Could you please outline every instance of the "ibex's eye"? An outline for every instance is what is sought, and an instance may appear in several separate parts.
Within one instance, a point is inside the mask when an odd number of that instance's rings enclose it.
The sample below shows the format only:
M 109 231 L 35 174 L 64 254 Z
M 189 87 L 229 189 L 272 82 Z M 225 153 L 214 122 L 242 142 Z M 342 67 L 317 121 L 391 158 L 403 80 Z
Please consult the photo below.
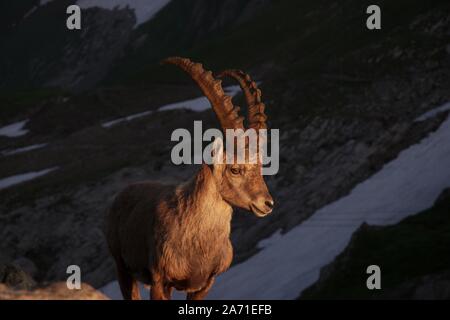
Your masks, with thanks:
M 230 171 L 231 169 L 232 174 L 236 175 L 240 174 L 240 171 L 239 167 L 231 167 Z

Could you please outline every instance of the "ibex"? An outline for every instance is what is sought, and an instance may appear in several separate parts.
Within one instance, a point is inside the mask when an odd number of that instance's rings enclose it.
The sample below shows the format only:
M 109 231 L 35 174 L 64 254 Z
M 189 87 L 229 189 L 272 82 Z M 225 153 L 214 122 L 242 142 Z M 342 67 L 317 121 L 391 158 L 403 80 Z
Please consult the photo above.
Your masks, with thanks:
M 150 285 L 150 299 L 170 299 L 173 288 L 187 292 L 187 299 L 203 299 L 211 288 L 216 276 L 227 270 L 231 263 L 233 251 L 230 239 L 230 229 L 233 207 L 237 207 L 252 211 L 257 217 L 263 217 L 272 212 L 274 203 L 261 174 L 261 158 L 254 164 L 247 163 L 241 164 L 235 163 L 215 162 L 210 165 L 204 163 L 199 171 L 189 182 L 176 186 L 165 185 L 148 181 L 130 185 L 116 197 L 108 214 L 106 228 L 106 235 L 110 251 L 115 261 L 118 279 L 124 299 L 140 299 L 137 281 Z M 238 115 L 239 109 L 233 105 L 231 97 L 225 95 L 220 80 L 214 78 L 211 72 L 204 70 L 201 64 L 192 62 L 187 58 L 171 57 L 162 62 L 177 65 L 190 75 L 200 88 L 211 104 L 223 131 L 227 129 L 244 129 L 243 118 Z M 219 76 L 230 76 L 238 80 L 248 103 L 248 127 L 259 130 L 266 127 L 265 107 L 261 100 L 261 92 L 247 74 L 236 70 L 227 70 Z M 224 158 L 226 152 L 221 152 Z

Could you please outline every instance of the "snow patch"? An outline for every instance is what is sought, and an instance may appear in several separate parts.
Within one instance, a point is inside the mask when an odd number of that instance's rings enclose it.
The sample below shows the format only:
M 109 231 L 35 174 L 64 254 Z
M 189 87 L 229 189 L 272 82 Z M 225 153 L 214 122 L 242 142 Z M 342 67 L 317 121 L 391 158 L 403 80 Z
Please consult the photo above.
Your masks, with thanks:
M 38 7 L 37 6 L 33 6 L 29 11 L 27 11 L 23 17 L 23 19 L 25 19 L 29 17 L 31 15 L 36 11 Z
M 116 8 L 120 8 L 120 9 L 128 7 L 134 10 L 136 18 L 136 27 L 141 24 L 153 18 L 155 14 L 159 12 L 163 8 L 171 1 L 169 0 L 78 0 L 77 3 L 80 7 L 85 9 L 93 7 L 97 7 L 112 10 Z
M 114 281 L 109 283 L 103 287 L 99 289 L 99 291 L 108 297 L 113 300 L 123 300 L 119 285 L 117 281 Z M 140 283 L 139 282 L 139 287 L 142 301 L 143 300 L 148 300 L 150 295 L 149 290 L 149 289 L 145 287 Z M 173 290 L 172 296 L 172 300 L 184 300 L 186 297 L 186 293 L 175 290 Z
M 0 190 L 5 189 L 14 185 L 18 184 L 37 178 L 45 175 L 57 169 L 58 169 L 58 167 L 54 167 L 52 168 L 46 169 L 39 171 L 25 173 L 12 176 L 0 179 Z
M 47 4 L 55 0 L 40 0 L 40 1 L 39 5 L 42 6 Z
M 202 112 L 212 107 L 206 97 L 200 97 L 196 98 L 166 105 L 165 105 L 157 109 L 156 112 L 161 112 L 165 111 L 181 109 L 190 110 L 196 112 Z M 107 128 L 111 127 L 115 125 L 126 121 L 130 121 L 135 119 L 147 116 L 152 114 L 156 111 L 146 111 L 139 113 L 135 114 L 125 117 L 116 119 L 102 124 L 102 127 Z M 239 92 L 240 88 L 239 86 L 230 86 L 225 88 L 224 89 L 225 93 L 233 97 Z
M 211 108 L 209 101 L 206 97 L 201 97 L 193 99 L 184 101 L 167 105 L 159 108 L 158 111 L 166 111 L 170 110 L 183 109 L 190 110 L 196 112 L 201 112 Z M 241 87 L 237 86 L 231 86 L 224 88 L 224 92 L 229 96 L 234 97 L 239 91 Z
M 24 127 L 29 120 L 25 120 L 21 121 L 11 124 L 10 124 L 0 128 L 0 136 L 13 137 L 17 137 L 22 136 L 28 133 L 28 130 L 24 129 Z
M 437 108 L 431 110 L 423 114 L 415 119 L 415 122 L 421 122 L 437 116 L 437 115 L 450 110 L 450 102 L 447 103 Z
M 271 236 L 262 240 L 257 244 L 257 248 L 259 249 L 263 249 L 269 247 L 274 244 L 282 238 L 281 228 L 280 230 L 275 231 Z
M 106 122 L 102 124 L 102 127 L 107 128 L 111 127 L 115 125 L 126 121 L 130 121 L 135 119 L 147 116 L 153 113 L 153 111 L 147 111 L 143 112 L 135 114 L 125 117 Z
M 46 144 L 48 143 L 44 143 L 42 144 L 37 144 L 19 148 L 11 150 L 2 151 L 0 154 L 4 156 L 8 156 L 16 154 L 24 153 L 30 151 L 42 148 L 48 145 Z
M 210 108 L 210 104 L 207 98 L 205 97 L 202 97 L 194 99 L 185 101 L 171 104 L 169 104 L 158 109 L 158 111 L 167 111 L 171 110 L 182 109 L 191 110 L 197 112 L 201 112 Z

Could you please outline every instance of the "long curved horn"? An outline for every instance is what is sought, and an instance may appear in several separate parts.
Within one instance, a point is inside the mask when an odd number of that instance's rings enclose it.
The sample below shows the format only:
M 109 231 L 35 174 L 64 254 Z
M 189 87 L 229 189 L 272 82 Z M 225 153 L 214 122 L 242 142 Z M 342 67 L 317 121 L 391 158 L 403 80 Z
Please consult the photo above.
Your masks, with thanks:
M 225 76 L 231 77 L 239 82 L 241 88 L 244 93 L 248 107 L 248 127 L 257 130 L 262 129 L 266 129 L 267 127 L 266 123 L 267 117 L 264 112 L 265 108 L 264 104 L 261 100 L 261 91 L 258 87 L 256 83 L 252 80 L 250 76 L 243 71 L 239 70 L 229 69 L 231 70 L 225 70 L 218 74 L 219 79 Z
M 193 62 L 186 58 L 176 57 L 170 57 L 163 60 L 162 63 L 173 64 L 179 67 L 191 76 L 191 77 L 197 84 L 210 102 L 216 114 L 221 126 L 224 131 L 227 129 L 244 129 L 243 122 L 244 118 L 239 116 L 239 112 L 240 108 L 233 105 L 231 97 L 226 95 L 223 90 L 221 84 L 221 80 L 218 80 L 213 77 L 211 72 L 204 70 L 202 64 Z

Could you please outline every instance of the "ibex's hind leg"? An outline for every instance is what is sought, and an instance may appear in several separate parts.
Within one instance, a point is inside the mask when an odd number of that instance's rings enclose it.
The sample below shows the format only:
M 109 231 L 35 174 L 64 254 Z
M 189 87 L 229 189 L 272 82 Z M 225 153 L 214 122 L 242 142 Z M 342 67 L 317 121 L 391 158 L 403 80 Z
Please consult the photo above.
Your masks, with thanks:
M 214 282 L 215 278 L 213 277 L 211 277 L 208 281 L 205 287 L 198 291 L 189 293 L 187 295 L 187 300 L 201 300 L 205 298 L 212 286 Z
M 126 300 L 141 300 L 138 284 L 137 282 L 126 269 L 125 265 L 120 259 L 116 259 L 116 265 L 118 280 L 123 297 Z

